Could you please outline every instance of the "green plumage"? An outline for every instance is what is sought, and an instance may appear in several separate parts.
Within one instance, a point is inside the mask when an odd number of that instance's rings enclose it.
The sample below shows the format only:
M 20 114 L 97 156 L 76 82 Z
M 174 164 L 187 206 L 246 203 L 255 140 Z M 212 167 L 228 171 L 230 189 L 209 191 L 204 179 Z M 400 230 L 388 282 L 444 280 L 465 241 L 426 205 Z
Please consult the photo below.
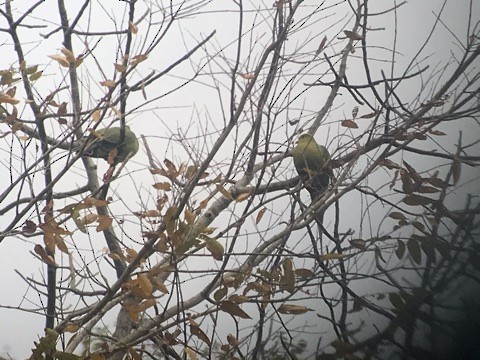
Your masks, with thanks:
M 325 147 L 316 143 L 316 142 L 312 135 L 308 134 L 302 134 L 298 139 L 297 143 L 293 151 L 293 159 L 295 167 L 299 175 L 303 177 L 305 183 L 305 187 L 310 193 L 312 200 L 314 200 L 321 196 L 322 194 L 328 186 L 333 172 L 329 166 L 330 155 Z
M 93 139 L 86 149 L 85 154 L 86 156 L 108 160 L 109 156 L 112 156 L 114 165 L 124 161 L 130 156 L 132 156 L 136 154 L 139 148 L 139 144 L 135 134 L 131 131 L 129 126 L 125 126 L 125 132 L 123 142 L 121 138 L 121 127 L 113 127 L 98 129 L 93 132 L 92 131 Z M 116 156 L 113 151 L 114 149 L 117 149 Z

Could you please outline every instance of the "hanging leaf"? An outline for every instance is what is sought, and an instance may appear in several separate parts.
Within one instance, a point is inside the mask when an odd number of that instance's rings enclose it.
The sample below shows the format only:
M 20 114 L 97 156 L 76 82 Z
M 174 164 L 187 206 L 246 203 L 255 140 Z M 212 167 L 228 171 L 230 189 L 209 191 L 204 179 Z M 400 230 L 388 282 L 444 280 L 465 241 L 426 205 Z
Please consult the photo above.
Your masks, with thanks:
M 405 253 L 406 247 L 405 243 L 401 240 L 398 240 L 397 243 L 397 247 L 395 251 L 396 254 L 399 260 L 400 258 L 400 261 L 403 257 Z
M 353 120 L 357 117 L 359 109 L 358 105 L 357 107 L 356 105 L 352 110 L 352 118 Z
M 194 223 L 196 218 L 196 214 L 188 209 L 189 208 L 185 208 L 184 215 L 185 220 L 189 226 L 193 226 Z
M 37 244 L 34 248 L 35 253 L 39 255 L 42 260 L 43 261 L 47 264 L 53 266 L 58 266 L 55 262 L 52 256 L 48 255 L 46 251 L 41 245 Z
M 216 302 L 220 302 L 223 298 L 225 298 L 228 292 L 228 288 L 225 286 L 221 286 L 214 294 L 213 296 Z
M 366 247 L 367 242 L 365 240 L 361 239 L 354 239 L 349 241 L 352 247 L 362 250 L 364 250 Z
M 342 121 L 341 122 L 341 126 L 349 128 L 352 128 L 357 129 L 358 127 L 358 126 L 353 120 L 347 119 Z
M 404 304 L 402 299 L 401 296 L 396 293 L 389 293 L 389 299 L 390 303 L 394 306 L 395 309 L 399 311 L 403 309 L 404 308 Z
M 138 252 L 135 250 L 131 248 L 126 248 L 125 253 L 126 251 L 126 256 L 127 262 L 131 262 L 138 256 Z
M 243 295 L 233 294 L 229 297 L 229 300 L 237 304 L 239 304 L 244 303 L 249 301 L 249 298 Z
M 86 233 L 87 233 L 87 230 L 85 224 L 81 218 L 80 217 L 80 213 L 78 209 L 77 208 L 73 208 L 71 212 L 71 216 L 75 223 L 77 227 L 81 232 Z
M 175 345 L 179 343 L 180 342 L 176 339 L 177 337 L 177 336 L 181 334 L 181 330 L 177 328 L 173 333 L 171 333 L 167 331 L 164 332 L 164 336 L 163 343 L 164 341 L 166 345 Z
M 410 173 L 407 172 L 403 170 L 400 172 L 401 178 L 400 176 L 402 183 L 402 188 L 403 192 L 407 194 L 411 194 L 413 191 L 413 182 Z
M 421 223 L 417 221 L 413 221 L 412 224 L 415 228 L 422 232 L 424 232 L 425 228 L 424 224 Z
M 54 238 L 55 238 L 55 243 L 57 248 L 62 252 L 66 254 L 70 254 L 69 253 L 68 249 L 63 239 L 60 235 L 56 234 Z
M 90 214 L 95 216 L 97 221 L 98 221 L 98 225 L 96 229 L 97 232 L 99 232 L 103 231 L 107 229 L 112 226 L 113 219 L 107 215 L 102 215 Z
M 353 313 L 361 311 L 363 308 L 363 303 L 364 303 L 362 298 L 357 297 L 355 298 L 354 299 L 352 308 L 349 312 L 348 310 L 348 313 Z
M 54 55 L 49 55 L 47 56 L 53 60 L 57 61 L 62 67 L 64 67 L 68 68 L 69 66 L 69 62 L 64 56 Z
M 394 169 L 401 169 L 400 165 L 388 159 L 382 159 L 380 163 L 381 166 L 384 166 L 391 170 Z
M 452 185 L 436 177 L 432 177 L 426 180 L 433 186 L 442 189 L 443 189 L 448 187 Z
M 428 259 L 434 263 L 436 262 L 436 256 L 435 251 L 434 244 L 430 239 L 426 238 L 425 240 L 420 243 L 422 251 L 424 252 Z
M 451 168 L 453 180 L 454 185 L 456 185 L 461 175 L 461 164 L 460 160 L 456 157 L 455 156 Z
M 144 61 L 148 58 L 148 55 L 144 54 L 140 54 L 133 57 L 132 58 L 130 62 L 131 67 L 132 66 L 135 66 Z
M 434 245 L 436 250 L 444 257 L 449 257 L 450 253 L 450 249 L 449 245 L 445 243 L 440 241 L 436 241 Z
M 312 270 L 303 268 L 298 268 L 300 269 L 296 269 L 295 272 L 296 276 L 301 279 L 306 279 L 311 278 L 314 274 L 314 272 Z
M 220 305 L 220 310 L 221 310 L 235 317 L 239 317 L 245 319 L 251 319 L 251 317 L 246 313 L 237 305 L 234 302 L 226 300 L 228 301 L 223 301 Z
M 13 105 L 19 104 L 17 103 L 21 102 L 13 97 L 12 97 L 6 93 L 2 92 L 0 92 L 0 103 L 5 103 Z
M 43 74 L 43 71 L 39 71 L 29 76 L 29 80 L 31 81 L 35 81 L 39 79 Z
M 421 249 L 418 241 L 411 238 L 410 238 L 407 243 L 407 248 L 409 252 L 410 255 L 415 263 L 419 265 L 421 264 Z
M 216 188 L 223 196 L 229 200 L 233 201 L 234 199 L 233 197 L 228 190 L 227 190 L 222 186 L 219 184 L 215 184 Z
M 406 220 L 406 218 L 404 214 L 399 212 L 391 212 L 388 216 L 392 218 L 392 219 L 401 220 Z
M 125 289 L 131 291 L 133 295 L 143 299 L 150 298 L 152 294 L 153 290 L 153 286 L 147 275 L 143 274 L 138 274 L 136 279 L 132 279 L 125 283 Z
M 127 70 L 127 66 L 122 64 L 114 63 L 115 70 L 118 72 L 122 73 L 126 71 Z
M 30 220 L 26 220 L 23 227 L 22 228 L 22 232 L 25 234 L 32 234 L 36 232 L 37 226 L 34 222 Z
M 193 360 L 197 360 L 197 355 L 195 351 L 187 347 L 186 346 L 183 350 L 183 352 L 186 356 L 187 354 L 188 359 Z
M 67 105 L 69 105 L 65 102 L 62 102 L 58 107 L 56 114 L 59 116 L 63 116 L 67 114 Z
M 278 312 L 282 314 L 290 314 L 294 315 L 303 314 L 310 311 L 314 310 L 309 308 L 308 307 L 290 304 L 283 304 L 278 308 Z
M 170 191 L 171 189 L 171 184 L 167 182 L 159 182 L 161 183 L 156 183 L 151 186 L 157 190 Z
M 37 72 L 38 68 L 38 63 L 37 65 L 33 65 L 26 68 L 25 67 L 25 72 L 27 75 L 31 75 Z
M 284 290 L 288 291 L 290 293 L 294 293 L 295 289 L 295 274 L 293 270 L 293 263 L 291 259 L 287 257 L 283 263 L 283 266 L 284 274 L 282 278 L 282 284 L 281 289 Z
M 209 338 L 196 322 L 192 320 L 190 320 L 190 328 L 191 334 L 196 336 L 201 340 L 207 344 L 209 347 L 211 344 L 211 342 Z
M 92 120 L 96 123 L 98 123 L 101 119 L 102 111 L 99 109 L 98 109 L 94 111 L 91 116 Z
M 227 340 L 230 345 L 235 348 L 238 347 L 239 343 L 238 339 L 233 335 L 232 334 L 228 334 L 227 336 Z
M 115 88 L 116 84 L 117 83 L 113 80 L 106 79 L 108 80 L 101 81 L 100 84 L 101 85 L 111 89 L 114 88 Z
M 138 33 L 138 28 L 133 22 L 129 21 L 129 30 L 133 35 L 134 33 L 134 35 Z
M 163 162 L 165 165 L 167 169 L 167 175 L 170 177 L 176 177 L 178 174 L 176 167 L 173 162 L 168 159 L 164 159 Z
M 76 59 L 75 56 L 72 51 L 64 47 L 61 50 L 61 51 L 65 56 L 66 60 L 70 63 L 74 63 Z
M 372 118 L 378 115 L 380 113 L 375 111 L 375 112 L 370 113 L 363 115 L 358 118 L 362 119 L 365 119 Z
M 256 224 L 258 224 L 260 222 L 264 215 L 267 209 L 264 206 L 258 213 L 256 217 Z
M 415 191 L 421 193 L 436 193 L 440 191 L 439 189 L 429 186 L 417 186 Z
M 207 250 L 210 252 L 215 260 L 222 261 L 223 259 L 224 249 L 223 245 L 219 243 L 216 239 L 212 238 L 208 238 L 207 236 L 203 236 Z
M 154 299 L 147 299 L 138 304 L 134 303 L 135 304 L 124 303 L 123 306 L 126 309 L 131 320 L 136 322 L 139 320 L 138 315 L 138 314 L 155 305 L 156 303 Z
M 87 197 L 89 198 L 84 199 L 84 201 L 82 202 L 85 207 L 91 207 L 95 206 L 96 207 L 103 206 L 107 206 L 108 205 L 108 201 L 91 197 Z

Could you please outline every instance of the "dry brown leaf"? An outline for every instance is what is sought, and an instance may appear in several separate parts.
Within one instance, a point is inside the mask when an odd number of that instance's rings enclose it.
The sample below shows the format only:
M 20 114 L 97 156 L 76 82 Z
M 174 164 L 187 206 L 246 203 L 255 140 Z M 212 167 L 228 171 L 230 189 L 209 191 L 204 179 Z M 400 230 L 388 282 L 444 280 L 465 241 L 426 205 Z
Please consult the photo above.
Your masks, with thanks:
M 112 225 L 113 219 L 107 215 L 99 215 L 98 218 L 98 225 L 96 229 L 97 232 L 99 232 L 103 231 L 107 229 Z
M 265 207 L 261 209 L 258 213 L 256 219 L 256 224 L 258 224 L 260 222 L 264 215 L 267 209 Z
M 102 111 L 99 109 L 98 109 L 93 112 L 91 117 L 94 122 L 99 122 L 101 118 Z
M 133 34 L 137 34 L 138 32 L 138 28 L 134 23 L 130 21 L 129 24 L 129 31 Z
M 12 97 L 6 93 L 2 92 L 0 92 L 0 103 L 5 103 L 9 104 L 14 105 L 18 104 L 20 102 L 19 100 Z
M 234 199 L 228 190 L 227 190 L 222 186 L 218 184 L 216 184 L 216 188 L 222 195 L 228 199 L 233 201 Z
M 107 79 L 107 80 L 102 81 L 101 80 L 100 85 L 110 88 L 115 88 L 116 83 L 114 82 L 116 81 L 112 80 Z
M 358 128 L 358 125 L 352 120 L 348 119 L 341 121 L 341 126 L 349 128 L 354 128 L 354 129 Z
M 220 310 L 221 310 L 235 317 L 238 317 L 246 319 L 250 319 L 251 317 L 246 313 L 237 305 L 234 302 L 226 300 L 228 301 L 223 301 L 220 305 Z
M 72 51 L 64 47 L 61 50 L 61 51 L 65 57 L 68 62 L 73 63 L 77 60 L 76 59 Z
M 62 67 L 64 67 L 68 68 L 70 64 L 69 65 L 69 61 L 63 56 L 57 55 L 49 55 L 47 56 L 53 60 L 57 61 Z
M 126 65 L 114 63 L 115 70 L 118 72 L 122 73 L 126 71 L 127 70 L 127 66 Z
M 278 308 L 278 312 L 284 314 L 290 314 L 294 315 L 303 314 L 307 312 L 312 311 L 313 310 L 309 308 L 304 306 L 289 304 L 283 304 Z

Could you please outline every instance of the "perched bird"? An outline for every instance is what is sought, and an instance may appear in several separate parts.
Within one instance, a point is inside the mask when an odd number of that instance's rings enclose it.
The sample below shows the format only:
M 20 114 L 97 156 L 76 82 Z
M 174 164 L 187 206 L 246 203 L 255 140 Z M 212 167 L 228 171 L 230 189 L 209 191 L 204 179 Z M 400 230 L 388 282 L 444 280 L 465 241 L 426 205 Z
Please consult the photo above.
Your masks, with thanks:
M 316 143 L 316 142 L 312 135 L 308 134 L 303 134 L 299 136 L 296 146 L 293 150 L 293 159 L 295 167 L 299 175 L 302 176 L 305 183 L 305 187 L 309 192 L 313 201 L 320 197 L 328 186 L 333 173 L 329 165 L 330 155 L 325 147 Z
M 128 157 L 136 154 L 139 148 L 139 144 L 135 134 L 131 131 L 129 126 L 125 126 L 124 138 L 122 142 L 121 135 L 121 127 L 113 127 L 98 129 L 92 132 L 93 138 L 86 148 L 84 155 L 87 156 L 97 158 L 102 158 L 115 165 L 126 160 Z

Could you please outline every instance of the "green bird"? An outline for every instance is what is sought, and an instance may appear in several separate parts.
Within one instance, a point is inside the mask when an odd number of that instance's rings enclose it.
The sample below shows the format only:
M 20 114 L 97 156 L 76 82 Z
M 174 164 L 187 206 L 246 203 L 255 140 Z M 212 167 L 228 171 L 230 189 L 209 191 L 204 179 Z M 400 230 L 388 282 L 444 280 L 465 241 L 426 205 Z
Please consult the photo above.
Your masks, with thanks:
M 139 144 L 136 135 L 131 131 L 129 126 L 125 126 L 124 138 L 122 142 L 121 135 L 121 127 L 113 127 L 98 129 L 92 132 L 93 140 L 87 146 L 84 154 L 87 156 L 97 158 L 102 158 L 115 165 L 125 161 L 130 155 L 130 157 L 136 154 L 139 148 Z
M 295 167 L 299 175 L 303 177 L 305 187 L 310 193 L 312 200 L 318 199 L 323 193 L 328 186 L 333 175 L 332 171 L 329 165 L 330 155 L 326 147 L 318 144 L 311 134 L 303 134 L 299 136 L 296 146 L 293 150 L 293 159 Z

